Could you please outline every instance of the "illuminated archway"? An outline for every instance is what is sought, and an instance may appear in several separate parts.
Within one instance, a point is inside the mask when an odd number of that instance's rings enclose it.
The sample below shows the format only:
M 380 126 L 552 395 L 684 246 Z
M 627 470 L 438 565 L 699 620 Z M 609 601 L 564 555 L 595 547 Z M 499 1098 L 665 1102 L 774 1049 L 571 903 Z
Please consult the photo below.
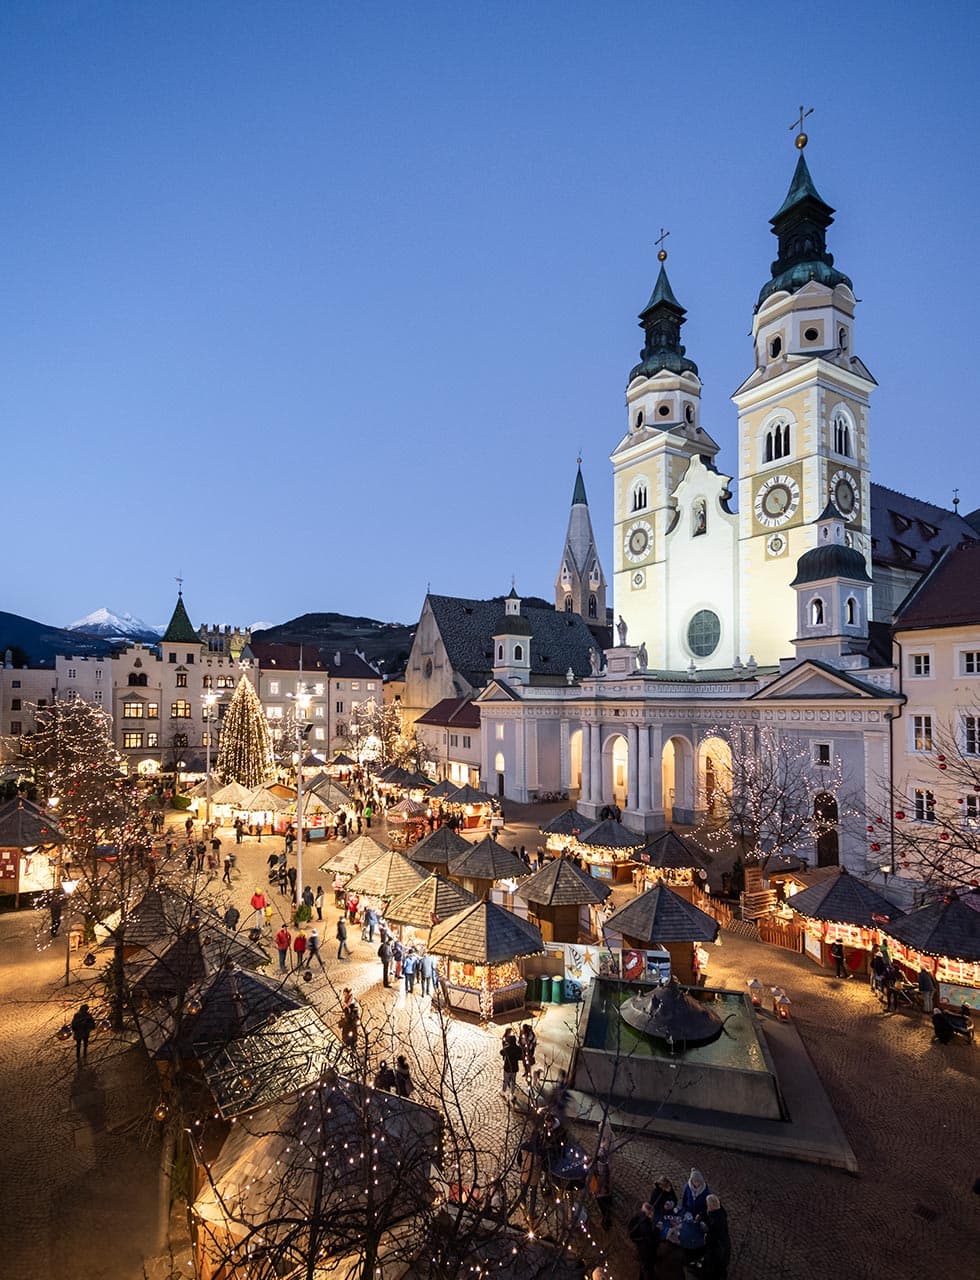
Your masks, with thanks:
M 730 744 L 719 736 L 714 735 L 705 738 L 699 743 L 697 772 L 698 788 L 697 804 L 699 812 L 709 817 L 717 817 L 720 811 L 720 793 L 729 790 L 731 780 L 732 760 Z
M 583 735 L 582 728 L 571 730 L 569 737 L 569 758 L 567 786 L 569 790 L 577 790 L 581 795 L 582 781 L 582 755 Z
M 694 753 L 692 745 L 687 738 L 675 734 L 664 745 L 662 755 L 662 777 L 664 810 L 670 824 L 693 825 L 695 818 Z

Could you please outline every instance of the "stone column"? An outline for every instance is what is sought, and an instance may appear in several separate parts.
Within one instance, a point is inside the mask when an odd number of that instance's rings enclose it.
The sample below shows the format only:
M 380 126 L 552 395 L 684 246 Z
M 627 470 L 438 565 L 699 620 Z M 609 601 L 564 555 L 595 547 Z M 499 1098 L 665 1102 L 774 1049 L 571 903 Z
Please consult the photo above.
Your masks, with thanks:
M 648 725 L 641 725 L 638 729 L 638 770 L 638 807 L 641 812 L 648 812 L 651 807 L 651 768 L 650 745 L 650 730 Z
M 581 756 L 582 782 L 579 800 L 586 803 L 591 802 L 592 798 L 591 767 L 591 738 L 592 726 L 584 720 L 581 726 L 582 733 L 581 744 Z
M 635 813 L 638 806 L 638 781 L 639 771 L 638 748 L 638 726 L 634 724 L 628 724 L 627 729 L 628 763 L 627 796 L 627 808 Z
M 590 752 L 591 766 L 590 771 L 591 799 L 594 804 L 601 806 L 606 803 L 605 792 L 606 794 L 605 781 L 602 775 L 601 736 L 601 724 L 596 723 L 591 726 L 590 741 Z

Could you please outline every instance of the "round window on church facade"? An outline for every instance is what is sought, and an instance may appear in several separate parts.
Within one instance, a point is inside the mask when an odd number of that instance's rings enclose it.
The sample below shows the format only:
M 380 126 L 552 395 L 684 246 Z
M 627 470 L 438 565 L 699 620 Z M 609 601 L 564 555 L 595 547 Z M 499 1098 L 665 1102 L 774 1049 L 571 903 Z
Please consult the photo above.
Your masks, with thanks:
M 688 645 L 693 655 L 703 658 L 713 653 L 719 644 L 721 632 L 721 625 L 718 616 L 710 610 L 700 610 L 692 618 L 688 627 L 687 637 Z

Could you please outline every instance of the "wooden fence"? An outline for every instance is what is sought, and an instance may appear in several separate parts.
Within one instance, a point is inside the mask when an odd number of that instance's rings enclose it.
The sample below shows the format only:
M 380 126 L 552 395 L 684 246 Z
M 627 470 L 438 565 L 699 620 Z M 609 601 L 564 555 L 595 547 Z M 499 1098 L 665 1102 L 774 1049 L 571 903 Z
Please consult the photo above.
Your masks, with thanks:
M 803 951 L 804 930 L 791 921 L 785 921 L 778 917 L 767 917 L 756 922 L 760 939 L 764 942 L 798 953 Z

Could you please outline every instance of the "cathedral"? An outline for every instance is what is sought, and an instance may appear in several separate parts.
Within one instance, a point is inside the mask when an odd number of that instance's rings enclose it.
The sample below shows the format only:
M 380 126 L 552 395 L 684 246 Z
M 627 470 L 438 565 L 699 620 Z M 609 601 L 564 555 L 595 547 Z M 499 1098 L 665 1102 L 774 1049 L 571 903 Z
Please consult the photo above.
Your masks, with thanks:
M 587 818 L 615 804 L 625 825 L 640 833 L 696 822 L 711 810 L 712 779 L 730 765 L 733 728 L 790 736 L 820 776 L 842 780 L 852 814 L 878 804 L 890 766 L 892 726 L 904 703 L 887 627 L 898 604 L 946 548 L 978 533 L 958 515 L 871 484 L 870 399 L 876 382 L 859 355 L 854 287 L 827 247 L 834 210 L 819 194 L 805 157 L 806 134 L 799 134 L 797 162 L 784 200 L 770 220 L 777 251 L 753 309 L 751 370 L 733 397 L 738 416 L 738 459 L 731 475 L 720 469 L 719 446 L 702 423 L 698 367 L 681 342 L 686 313 L 668 278 L 664 248 L 652 294 L 640 315 L 644 346 L 627 379 L 625 432 L 611 451 L 614 492 L 612 587 L 616 641 L 592 653 L 591 672 L 559 687 L 526 676 L 506 660 L 508 635 L 520 636 L 520 601 L 511 599 L 499 630 L 494 676 L 480 694 L 484 785 L 502 795 L 528 801 L 542 791 L 565 790 Z M 555 588 L 556 609 L 580 614 L 587 625 L 606 620 L 606 589 L 580 470 Z M 864 819 L 846 822 L 842 794 L 818 794 L 822 813 L 840 815 L 840 829 L 818 857 L 869 873 Z

